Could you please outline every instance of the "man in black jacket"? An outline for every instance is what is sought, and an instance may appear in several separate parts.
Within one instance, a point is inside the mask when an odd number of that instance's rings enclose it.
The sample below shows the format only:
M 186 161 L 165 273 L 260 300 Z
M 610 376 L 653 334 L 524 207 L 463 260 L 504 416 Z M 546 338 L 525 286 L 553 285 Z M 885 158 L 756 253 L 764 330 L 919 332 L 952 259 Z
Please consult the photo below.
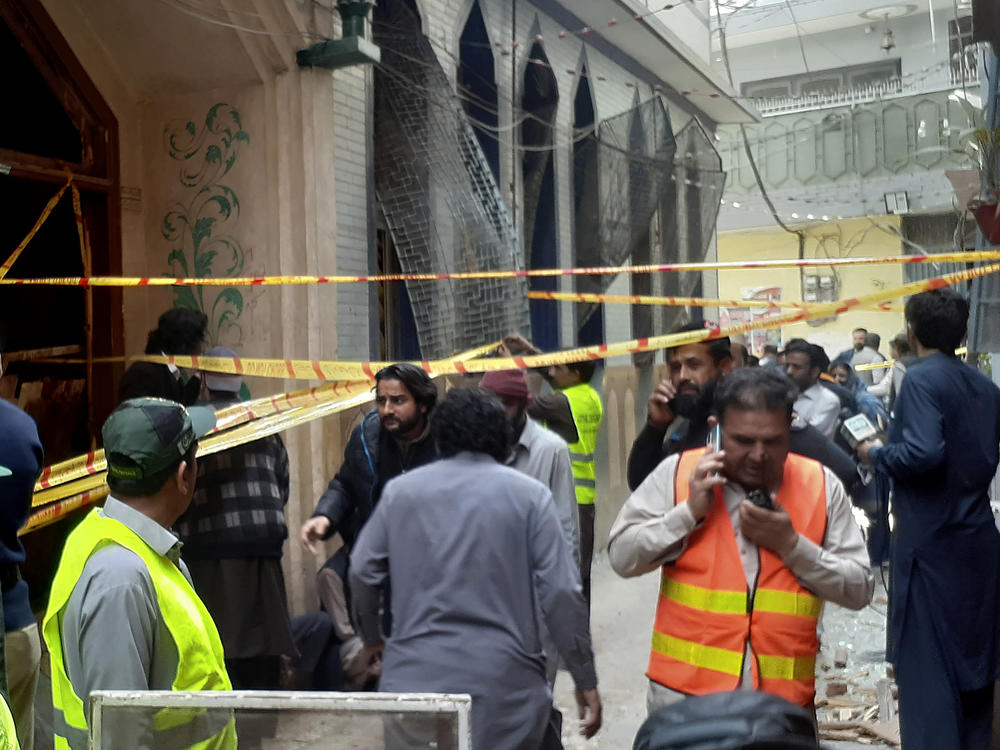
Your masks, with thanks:
M 707 419 L 711 410 L 717 383 L 732 367 L 731 345 L 728 336 L 680 346 L 666 350 L 670 377 L 659 382 L 649 399 L 647 422 L 634 442 L 628 458 L 627 476 L 629 488 L 634 491 L 661 461 L 669 455 L 705 445 L 708 432 Z M 702 324 L 692 323 L 682 327 L 677 332 L 704 330 Z
M 317 589 L 323 607 L 332 620 L 336 638 L 341 644 L 341 661 L 349 680 L 355 672 L 363 678 L 364 666 L 353 662 L 362 649 L 349 618 L 349 592 L 347 588 L 349 555 L 357 535 L 372 513 L 386 483 L 394 477 L 435 460 L 438 453 L 429 432 L 429 418 L 437 400 L 437 388 L 423 369 L 408 363 L 398 363 L 384 368 L 376 374 L 376 409 L 369 411 L 350 436 L 342 465 L 319 500 L 313 516 L 301 527 L 300 540 L 305 549 L 317 555 L 317 543 L 339 532 L 344 544 L 324 565 L 317 575 Z

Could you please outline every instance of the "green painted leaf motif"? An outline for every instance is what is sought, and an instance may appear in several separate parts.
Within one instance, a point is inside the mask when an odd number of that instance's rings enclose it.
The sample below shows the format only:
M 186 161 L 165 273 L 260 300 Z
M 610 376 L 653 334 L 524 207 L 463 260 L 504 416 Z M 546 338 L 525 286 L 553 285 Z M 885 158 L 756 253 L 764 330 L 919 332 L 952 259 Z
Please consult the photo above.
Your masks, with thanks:
M 203 240 L 211 235 L 212 227 L 216 220 L 210 217 L 204 217 L 196 220 L 192 233 L 194 247 L 196 254 Z
M 194 295 L 191 287 L 172 287 L 174 294 L 174 308 L 185 308 L 199 310 L 201 309 Z
M 200 278 L 205 277 L 209 277 L 211 274 L 212 265 L 217 254 L 215 250 L 210 250 L 197 254 L 195 261 L 195 276 Z
M 189 275 L 187 260 L 186 256 L 182 248 L 174 248 L 167 256 L 168 265 L 172 267 L 175 263 L 180 266 L 182 273 L 185 277 Z
M 222 299 L 231 304 L 232 304 L 236 311 L 237 316 L 241 315 L 243 311 L 243 306 L 244 302 L 242 294 L 236 287 L 226 287 L 219 293 L 219 299 Z
M 213 144 L 207 148 L 205 159 L 207 163 L 219 163 L 222 159 L 222 151 L 218 146 Z

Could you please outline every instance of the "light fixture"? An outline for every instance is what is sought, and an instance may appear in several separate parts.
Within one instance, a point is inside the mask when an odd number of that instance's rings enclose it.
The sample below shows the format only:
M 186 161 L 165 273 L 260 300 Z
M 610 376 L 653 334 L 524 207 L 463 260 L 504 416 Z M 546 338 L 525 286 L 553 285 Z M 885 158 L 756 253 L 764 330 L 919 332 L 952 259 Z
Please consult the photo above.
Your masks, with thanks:
M 885 30 L 880 47 L 884 52 L 888 55 L 895 46 L 893 35 L 893 33 L 888 26 L 888 14 L 885 17 Z

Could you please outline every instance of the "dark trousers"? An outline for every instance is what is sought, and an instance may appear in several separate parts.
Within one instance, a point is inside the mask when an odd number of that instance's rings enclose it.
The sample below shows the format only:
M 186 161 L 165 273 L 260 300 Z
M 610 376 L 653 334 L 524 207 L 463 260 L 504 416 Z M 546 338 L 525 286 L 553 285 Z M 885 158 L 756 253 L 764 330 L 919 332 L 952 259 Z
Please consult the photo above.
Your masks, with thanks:
M 910 589 L 910 604 L 907 609 L 896 658 L 896 678 L 899 690 L 900 725 L 903 747 L 907 750 L 984 750 L 990 747 L 993 712 L 994 682 L 975 690 L 960 690 L 934 625 L 935 610 L 925 592 L 914 591 L 915 586 Z
M 594 547 L 595 504 L 577 504 L 580 532 L 580 572 L 583 594 L 589 609 L 591 598 L 591 571 Z

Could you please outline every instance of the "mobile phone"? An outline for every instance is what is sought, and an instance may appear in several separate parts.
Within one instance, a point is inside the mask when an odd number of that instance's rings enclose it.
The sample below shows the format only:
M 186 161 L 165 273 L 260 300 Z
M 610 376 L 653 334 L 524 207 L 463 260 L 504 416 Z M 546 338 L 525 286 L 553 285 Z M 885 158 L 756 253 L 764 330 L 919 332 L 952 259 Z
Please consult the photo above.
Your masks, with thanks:
M 753 489 L 747 495 L 747 499 L 755 506 L 770 510 L 775 509 L 769 493 L 760 489 Z
M 717 423 L 715 426 L 710 428 L 707 438 L 706 445 L 716 452 L 722 451 L 721 434 L 721 425 Z

